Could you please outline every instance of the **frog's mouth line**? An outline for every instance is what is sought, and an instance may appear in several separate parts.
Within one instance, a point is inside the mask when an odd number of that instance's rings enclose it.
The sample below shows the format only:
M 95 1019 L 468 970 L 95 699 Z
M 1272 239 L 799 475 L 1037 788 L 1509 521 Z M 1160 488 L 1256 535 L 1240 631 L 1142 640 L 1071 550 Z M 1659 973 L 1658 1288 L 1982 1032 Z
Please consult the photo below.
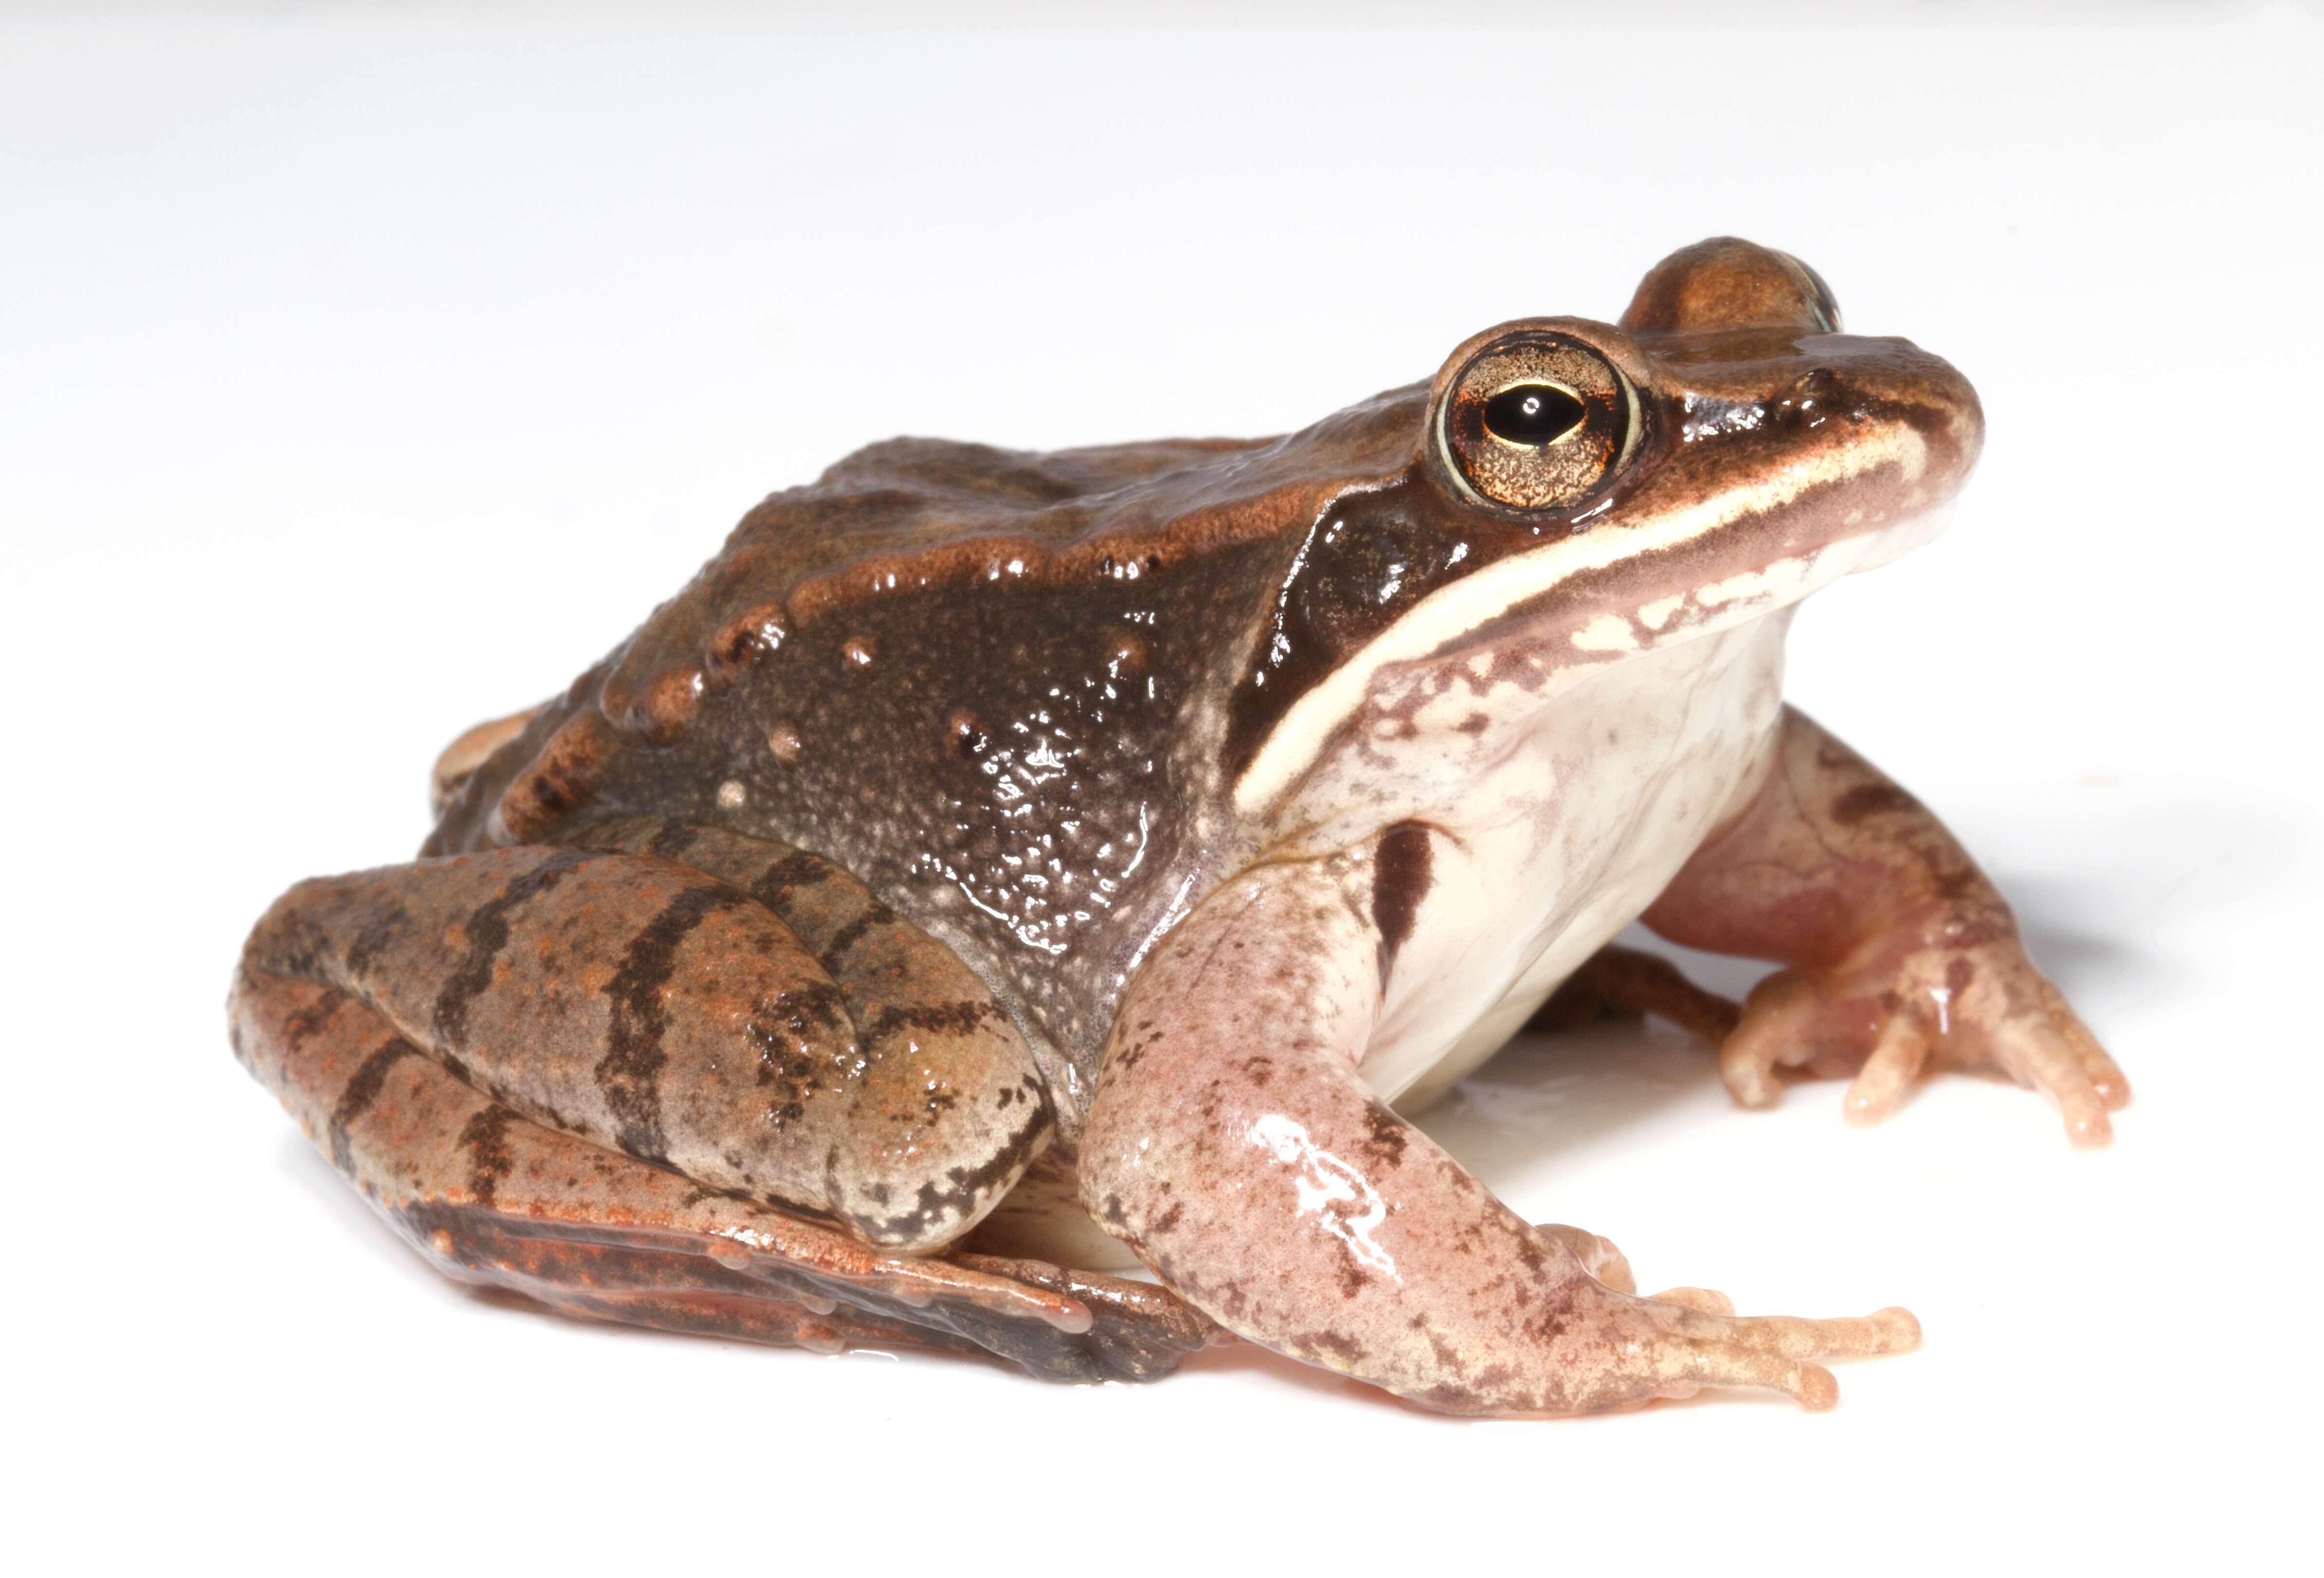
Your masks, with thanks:
M 1898 475 L 1899 507 L 1856 530 L 1861 511 L 1833 534 L 1793 556 L 1619 613 L 1600 613 L 1567 636 L 1580 670 L 1652 647 L 1712 633 L 1797 600 L 1842 575 L 1886 562 L 1939 533 L 1950 517 L 1950 491 L 1932 499 L 1923 484 L 1930 459 L 1927 441 L 1911 425 L 1896 422 L 1876 438 L 1811 457 L 1750 485 L 1616 531 L 1582 533 L 1499 561 L 1428 595 L 1347 663 L 1294 703 L 1233 789 L 1237 810 L 1254 814 L 1286 792 L 1363 704 L 1384 672 L 1440 657 L 1479 632 L 1581 578 L 1651 558 L 1678 562 L 1728 527 L 1786 510 L 1810 493 L 1835 488 L 1885 467 Z

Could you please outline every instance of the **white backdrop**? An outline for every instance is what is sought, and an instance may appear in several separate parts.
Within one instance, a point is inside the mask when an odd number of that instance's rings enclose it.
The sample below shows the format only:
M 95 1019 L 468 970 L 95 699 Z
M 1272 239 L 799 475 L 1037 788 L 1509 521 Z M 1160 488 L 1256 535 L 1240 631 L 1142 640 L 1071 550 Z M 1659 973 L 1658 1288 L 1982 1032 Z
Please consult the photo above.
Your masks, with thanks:
M 1741 1573 L 2263 1559 L 2313 1484 L 2318 882 L 2316 284 L 2324 33 L 2313 11 L 2141 12 L 2130 21 L 1657 14 L 1624 26 L 1512 5 L 1416 22 L 1157 27 L 1014 20 L 835 30 L 732 15 L 683 23 L 521 17 L 0 23 L 0 492 L 8 732 L 11 1276 L 9 1539 L 58 1564 L 229 1557 L 243 1568 L 804 1570 L 849 1558 L 953 1567 L 1406 1565 L 1476 1573 L 1591 1561 Z M 1521 1210 L 1615 1236 L 1648 1281 L 1723 1287 L 1748 1310 L 1840 1314 L 1909 1304 L 1930 1333 L 1919 1354 L 1846 1368 L 1836 1415 L 1738 1397 L 1549 1425 L 1446 1422 L 1247 1349 L 1206 1355 L 1155 1388 L 1053 1389 L 967 1362 L 808 1354 L 595 1329 L 477 1300 L 438 1281 L 388 1234 L 226 1055 L 219 1006 L 243 929 L 293 879 L 406 857 L 423 834 L 425 768 L 455 731 L 558 689 L 681 582 L 749 503 L 899 429 L 1038 448 L 1169 434 L 1277 431 L 1430 371 L 1473 329 L 1525 312 L 1614 314 L 1656 257 L 1721 231 L 1794 250 L 1833 282 L 1854 330 L 1908 334 L 1976 379 L 1991 442 L 1950 538 L 1896 567 L 1822 595 L 1797 623 L 1791 695 L 1941 810 L 2017 901 L 2032 940 L 2137 1084 L 2110 1152 L 2073 1155 L 2043 1103 L 2006 1086 L 1941 1080 L 1877 1130 L 1843 1126 L 1837 1085 L 1803 1085 L 1772 1115 L 1730 1110 L 1702 1053 L 1659 1028 L 1517 1047 L 1425 1120 Z

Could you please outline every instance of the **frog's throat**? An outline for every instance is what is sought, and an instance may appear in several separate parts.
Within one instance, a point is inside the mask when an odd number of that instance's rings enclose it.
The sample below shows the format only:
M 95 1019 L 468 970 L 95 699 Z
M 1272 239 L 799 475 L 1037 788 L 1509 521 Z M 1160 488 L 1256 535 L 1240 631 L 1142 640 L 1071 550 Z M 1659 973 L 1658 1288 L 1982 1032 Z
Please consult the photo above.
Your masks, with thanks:
M 1930 484 L 1928 444 L 1915 429 L 1900 423 L 1878 437 L 1782 469 L 1755 483 L 1615 531 L 1582 532 L 1498 561 L 1426 596 L 1290 708 L 1233 788 L 1237 811 L 1250 816 L 1278 801 L 1324 754 L 1333 739 L 1363 711 L 1376 684 L 1397 670 L 1457 650 L 1467 638 L 1524 604 L 1536 603 L 1579 577 L 1651 556 L 1677 558 L 1681 551 L 1731 528 L 1757 535 L 1757 518 L 1773 519 L 1811 492 L 1838 492 L 1853 480 L 1887 466 L 1897 474 L 1893 503 L 1851 512 L 1843 528 L 1793 555 L 1617 612 L 1599 612 L 1547 638 L 1566 647 L 1560 670 L 1572 678 L 1626 656 L 1717 632 L 1795 602 L 1842 576 L 1885 564 L 1938 535 L 1950 519 L 1953 477 Z

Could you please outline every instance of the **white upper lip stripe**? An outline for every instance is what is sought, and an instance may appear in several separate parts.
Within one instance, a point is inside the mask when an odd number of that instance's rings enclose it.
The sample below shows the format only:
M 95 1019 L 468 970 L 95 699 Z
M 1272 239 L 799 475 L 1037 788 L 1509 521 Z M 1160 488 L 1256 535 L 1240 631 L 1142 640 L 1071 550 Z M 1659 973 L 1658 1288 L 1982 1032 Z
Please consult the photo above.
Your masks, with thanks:
M 1384 667 L 1426 659 L 1452 640 L 1581 574 L 1694 540 L 1745 517 L 1780 509 L 1808 491 L 1895 465 L 1908 486 L 1919 479 L 1927 465 L 1927 444 L 1912 427 L 1898 422 L 1844 448 L 1809 455 L 1759 481 L 1619 531 L 1590 531 L 1501 559 L 1433 592 L 1399 618 L 1351 660 L 1296 701 L 1234 787 L 1237 808 L 1251 813 L 1277 798 L 1311 764 L 1338 722 L 1354 714 L 1375 677 Z

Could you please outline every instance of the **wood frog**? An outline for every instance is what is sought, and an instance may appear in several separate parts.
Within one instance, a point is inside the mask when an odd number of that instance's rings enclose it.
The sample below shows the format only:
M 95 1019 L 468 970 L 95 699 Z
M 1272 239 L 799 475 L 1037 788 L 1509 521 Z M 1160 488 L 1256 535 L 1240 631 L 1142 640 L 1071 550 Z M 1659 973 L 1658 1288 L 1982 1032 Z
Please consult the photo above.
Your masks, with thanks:
M 1848 1114 L 1877 1119 L 1926 1069 L 1989 1069 L 2048 1094 L 2077 1143 L 2102 1143 L 2127 1083 L 2023 950 L 2009 908 L 1929 810 L 1779 696 L 1786 624 L 1803 597 L 1931 539 L 1979 452 L 1983 416 L 1963 376 L 1904 339 L 1847 335 L 1823 281 L 1788 254 L 1722 238 L 1683 249 L 1648 272 L 1618 323 L 1554 316 L 1500 324 L 1455 347 L 1438 373 L 1273 439 L 1148 442 L 1040 454 L 911 438 L 872 445 L 752 511 L 695 578 L 558 698 L 463 734 L 437 764 L 438 823 L 415 863 L 293 887 L 250 936 L 229 1005 L 236 1054 L 394 1226 L 444 1270 L 582 1316 L 819 1348 L 914 1346 L 998 1355 L 1053 1379 L 1148 1378 L 1233 1334 L 1452 1413 L 1536 1417 L 1633 1407 L 1710 1386 L 1775 1388 L 1817 1409 L 1837 1396 L 1821 1360 L 1912 1347 L 1914 1317 L 1747 1317 L 1701 1288 L 1641 1297 L 1619 1252 L 1591 1232 L 1523 1221 L 1400 1114 L 1473 1068 L 1538 1011 L 1655 1010 L 1703 1033 L 1744 1104 L 1772 1102 L 1788 1071 L 1850 1075 Z M 1636 918 L 1670 940 L 1782 964 L 1738 1007 L 1609 940 Z

